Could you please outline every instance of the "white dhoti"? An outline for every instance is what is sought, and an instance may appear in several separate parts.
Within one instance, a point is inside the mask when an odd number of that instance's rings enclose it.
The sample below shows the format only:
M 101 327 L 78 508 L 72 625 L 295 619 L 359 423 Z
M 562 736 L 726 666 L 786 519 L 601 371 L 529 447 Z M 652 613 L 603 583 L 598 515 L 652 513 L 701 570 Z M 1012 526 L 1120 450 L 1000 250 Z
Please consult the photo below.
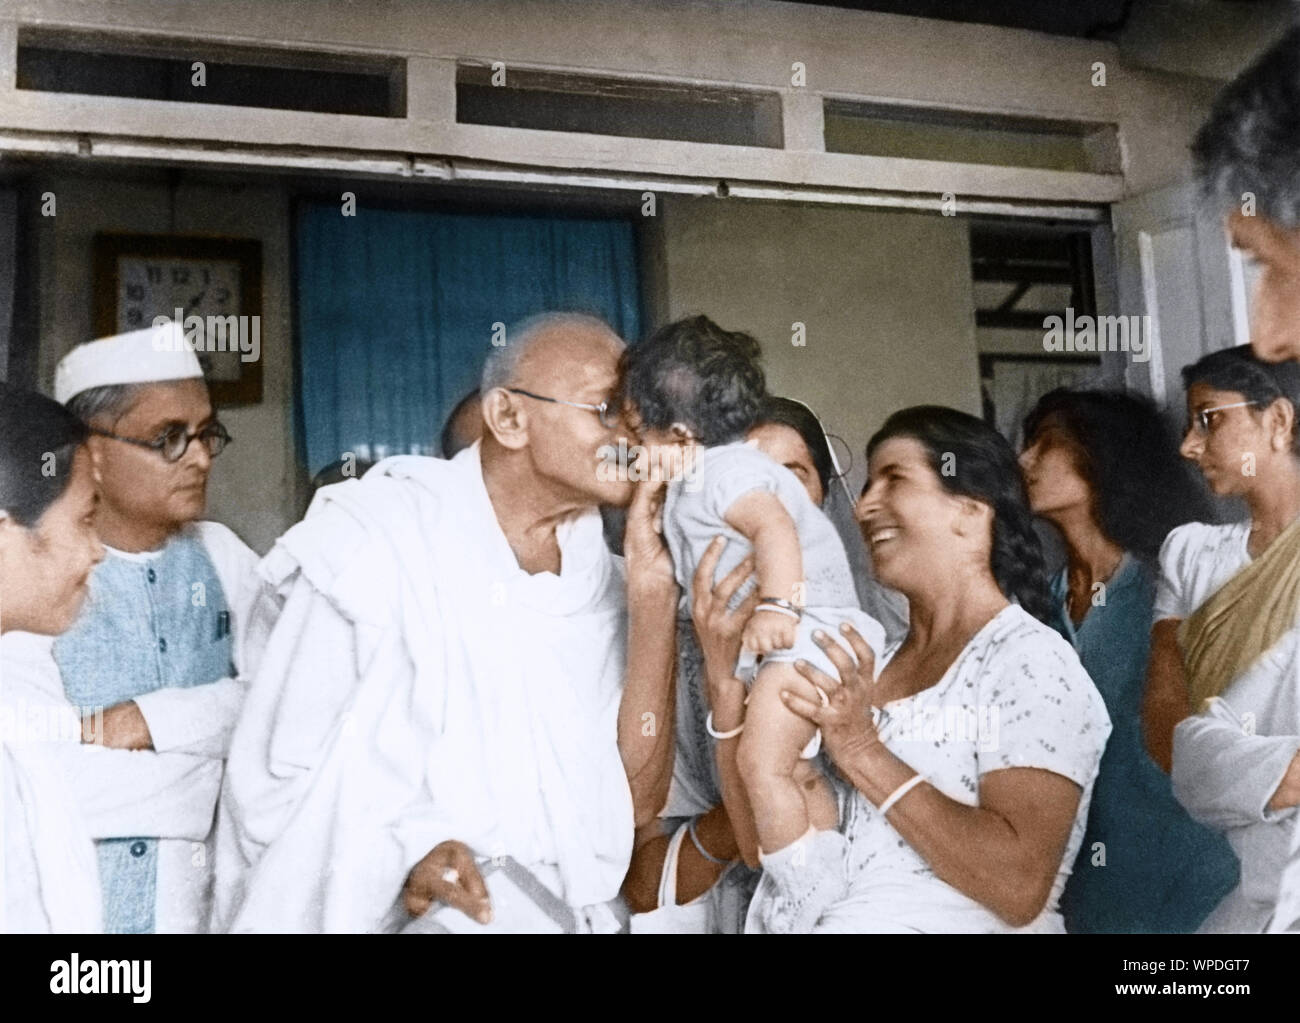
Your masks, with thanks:
M 511 856 L 543 880 L 575 911 L 616 897 L 630 859 L 633 835 L 632 802 L 616 742 L 626 643 L 625 594 L 621 566 L 603 544 L 600 516 L 593 509 L 558 526 L 562 572 L 530 575 L 520 569 L 487 497 L 476 445 L 450 461 L 408 457 L 391 458 L 365 477 L 321 490 L 306 520 L 282 538 L 260 568 L 282 609 L 235 734 L 219 813 L 215 929 L 238 931 L 345 932 L 388 930 L 401 921 L 399 895 L 409 869 L 443 840 L 460 840 L 483 856 Z

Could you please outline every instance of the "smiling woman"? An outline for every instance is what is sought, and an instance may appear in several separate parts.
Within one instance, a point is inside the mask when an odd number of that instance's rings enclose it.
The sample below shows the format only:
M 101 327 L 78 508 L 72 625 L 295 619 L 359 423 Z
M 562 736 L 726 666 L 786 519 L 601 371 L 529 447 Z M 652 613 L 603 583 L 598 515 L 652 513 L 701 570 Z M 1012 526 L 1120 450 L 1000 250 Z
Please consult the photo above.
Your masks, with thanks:
M 824 706 L 787 693 L 787 706 L 821 727 L 827 752 L 850 786 L 842 795 L 841 829 L 848 841 L 848 892 L 818 920 L 815 930 L 837 932 L 1064 932 L 1057 903 L 1082 836 L 1091 790 L 1109 726 L 1103 705 L 1072 649 L 1041 620 L 1050 612 L 1041 558 L 1012 450 L 990 426 L 957 410 L 925 405 L 891 415 L 868 447 L 870 482 L 857 507 L 881 583 L 900 589 L 911 603 L 911 629 L 901 644 L 889 646 L 878 665 L 851 629 L 842 630 L 854 647 L 856 664 L 829 637 L 821 644 L 838 671 L 838 680 L 806 665 L 799 671 L 829 696 Z M 978 723 L 940 738 L 905 726 L 918 718 L 951 717 Z M 765 876 L 750 912 L 751 921 L 777 892 Z

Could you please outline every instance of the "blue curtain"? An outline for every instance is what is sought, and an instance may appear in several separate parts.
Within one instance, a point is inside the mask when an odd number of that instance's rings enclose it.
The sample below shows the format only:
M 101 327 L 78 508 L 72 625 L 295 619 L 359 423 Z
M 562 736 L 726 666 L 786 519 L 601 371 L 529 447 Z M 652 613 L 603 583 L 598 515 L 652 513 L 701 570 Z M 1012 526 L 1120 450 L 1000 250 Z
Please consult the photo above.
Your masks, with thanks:
M 356 216 L 341 216 L 339 203 L 303 203 L 297 213 L 297 312 L 299 332 L 299 412 L 308 469 L 312 475 L 347 452 L 370 459 L 401 453 L 437 454 L 437 437 L 447 413 L 477 383 L 496 323 L 511 325 L 523 317 L 550 310 L 577 310 L 602 316 L 626 339 L 638 338 L 640 297 L 634 228 L 629 220 L 408 211 L 357 206 Z

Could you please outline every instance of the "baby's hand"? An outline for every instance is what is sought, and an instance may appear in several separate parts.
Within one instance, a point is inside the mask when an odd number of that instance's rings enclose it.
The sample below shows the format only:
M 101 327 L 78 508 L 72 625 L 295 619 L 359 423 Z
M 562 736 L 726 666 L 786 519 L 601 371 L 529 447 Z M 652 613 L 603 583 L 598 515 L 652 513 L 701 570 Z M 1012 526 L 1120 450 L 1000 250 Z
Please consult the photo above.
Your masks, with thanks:
M 765 655 L 779 649 L 789 649 L 795 644 L 797 622 L 794 618 L 784 613 L 756 610 L 751 615 L 745 627 L 742 637 L 743 646 L 751 652 L 760 655 Z

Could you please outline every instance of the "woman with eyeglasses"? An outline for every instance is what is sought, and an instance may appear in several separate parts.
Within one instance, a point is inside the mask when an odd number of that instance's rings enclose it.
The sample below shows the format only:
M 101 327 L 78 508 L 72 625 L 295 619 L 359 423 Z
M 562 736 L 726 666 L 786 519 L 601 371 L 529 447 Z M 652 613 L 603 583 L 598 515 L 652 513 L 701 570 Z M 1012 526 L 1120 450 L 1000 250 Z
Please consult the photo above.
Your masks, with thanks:
M 32 651 L 25 663 L 87 718 L 86 739 L 116 749 L 151 751 L 161 759 L 180 755 L 190 763 L 189 782 L 144 783 L 120 796 L 159 810 L 154 825 L 140 824 L 97 841 L 105 929 L 111 933 L 205 931 L 209 909 L 212 850 L 206 846 L 214 817 L 223 761 L 246 688 L 238 672 L 257 594 L 256 555 L 223 525 L 202 521 L 209 470 L 230 438 L 215 416 L 197 357 L 177 336 L 180 327 L 168 324 L 80 345 L 63 358 L 56 371 L 55 398 L 88 426 L 87 446 L 99 498 L 93 524 L 108 553 L 89 580 L 90 595 L 79 618 L 66 632 Z M 178 798 L 193 811 L 180 821 L 163 813 L 164 802 Z
M 1242 499 L 1250 513 L 1246 520 L 1222 526 L 1194 522 L 1171 531 L 1161 550 L 1144 718 L 1148 748 L 1157 762 L 1170 765 L 1174 794 L 1196 820 L 1224 834 L 1241 862 L 1241 880 L 1202 924 L 1201 932 L 1260 932 L 1273 916 L 1300 806 L 1300 524 L 1300 446 L 1297 442 L 1297 412 L 1300 408 L 1300 367 L 1295 363 L 1264 364 L 1244 345 L 1212 353 L 1183 370 L 1189 421 L 1181 447 L 1182 455 L 1196 464 L 1214 493 Z

